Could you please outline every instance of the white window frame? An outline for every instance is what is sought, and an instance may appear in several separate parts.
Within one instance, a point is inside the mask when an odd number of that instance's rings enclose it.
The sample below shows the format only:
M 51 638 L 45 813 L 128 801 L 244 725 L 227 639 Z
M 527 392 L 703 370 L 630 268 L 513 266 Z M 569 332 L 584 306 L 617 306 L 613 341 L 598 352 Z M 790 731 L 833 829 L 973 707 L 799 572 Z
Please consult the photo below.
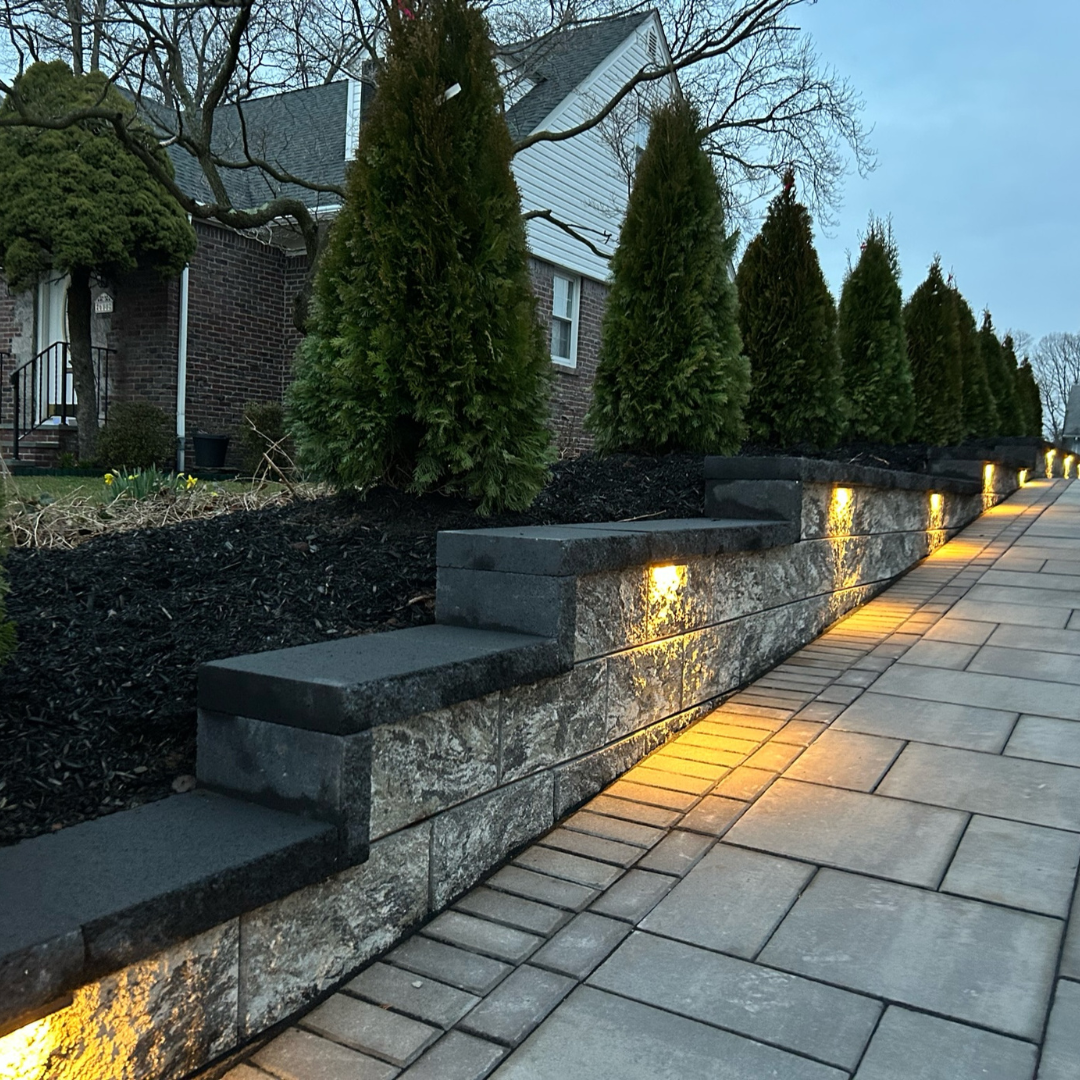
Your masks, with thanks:
M 553 276 L 552 289 L 552 309 L 550 313 L 551 341 L 552 345 L 551 356 L 552 362 L 559 366 L 572 369 L 577 367 L 578 344 L 580 317 L 581 289 L 582 281 L 581 276 L 557 270 Z M 556 356 L 554 352 L 555 328 L 556 318 L 566 322 L 565 317 L 555 312 L 555 303 L 558 290 L 556 284 L 560 279 L 573 286 L 573 296 L 570 321 L 571 327 L 570 338 L 569 357 Z

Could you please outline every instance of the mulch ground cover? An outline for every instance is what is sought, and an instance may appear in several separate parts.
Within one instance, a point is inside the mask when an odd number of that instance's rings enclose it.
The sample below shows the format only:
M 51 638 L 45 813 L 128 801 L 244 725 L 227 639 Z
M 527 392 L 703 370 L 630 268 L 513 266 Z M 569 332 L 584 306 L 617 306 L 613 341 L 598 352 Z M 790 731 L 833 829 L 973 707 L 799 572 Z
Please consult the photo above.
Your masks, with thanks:
M 20 649 L 0 674 L 0 846 L 162 797 L 188 784 L 194 771 L 196 674 L 199 663 L 213 659 L 433 621 L 436 532 L 441 529 L 700 516 L 703 508 L 702 458 L 691 454 L 649 458 L 620 455 L 569 459 L 556 465 L 552 480 L 528 512 L 482 519 L 461 499 L 433 496 L 417 497 L 384 488 L 362 498 L 342 495 L 157 528 L 97 537 L 69 550 L 43 549 L 10 551 L 5 560 L 11 587 L 7 610 L 18 626 Z M 828 457 L 900 469 L 918 469 L 920 448 L 845 447 Z

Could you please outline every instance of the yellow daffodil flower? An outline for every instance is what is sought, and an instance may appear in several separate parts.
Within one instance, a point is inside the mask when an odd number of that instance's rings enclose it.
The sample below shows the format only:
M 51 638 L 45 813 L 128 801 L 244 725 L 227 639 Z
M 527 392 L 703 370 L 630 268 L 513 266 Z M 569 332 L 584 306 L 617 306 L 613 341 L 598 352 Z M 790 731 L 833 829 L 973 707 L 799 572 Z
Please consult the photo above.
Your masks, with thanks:
M 107 485 L 111 485 L 114 480 L 114 476 L 111 472 L 107 472 L 104 476 L 104 483 Z

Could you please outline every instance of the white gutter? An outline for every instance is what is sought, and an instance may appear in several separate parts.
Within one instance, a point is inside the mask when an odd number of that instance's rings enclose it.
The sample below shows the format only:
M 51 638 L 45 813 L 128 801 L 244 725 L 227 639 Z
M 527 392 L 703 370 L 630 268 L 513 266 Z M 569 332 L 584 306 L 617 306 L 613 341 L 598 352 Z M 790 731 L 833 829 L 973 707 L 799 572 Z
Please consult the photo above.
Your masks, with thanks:
M 177 470 L 183 472 L 185 467 L 186 419 L 186 390 L 188 335 L 189 279 L 189 266 L 185 265 L 180 277 L 179 323 L 177 364 L 176 432 L 177 438 Z

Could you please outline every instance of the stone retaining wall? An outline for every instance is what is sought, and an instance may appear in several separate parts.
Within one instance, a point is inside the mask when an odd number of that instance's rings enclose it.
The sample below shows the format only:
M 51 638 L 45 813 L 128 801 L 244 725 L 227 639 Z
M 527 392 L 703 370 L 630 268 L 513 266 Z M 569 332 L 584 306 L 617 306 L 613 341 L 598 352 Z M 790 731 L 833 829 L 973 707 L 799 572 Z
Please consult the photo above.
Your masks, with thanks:
M 186 935 L 75 991 L 73 1005 L 46 1022 L 64 1061 L 38 1077 L 177 1078 L 306 1007 L 668 738 L 882 588 L 1017 486 L 1015 467 L 998 467 L 977 480 L 889 473 L 767 458 L 754 479 L 743 461 L 716 459 L 706 466 L 709 511 L 741 517 L 444 533 L 439 538 L 438 625 L 215 662 L 200 671 L 199 777 L 205 793 L 171 799 L 214 799 L 324 828 L 322 834 L 300 838 L 288 866 L 294 880 L 255 903 L 207 904 L 215 879 L 187 898 Z M 36 993 L 41 1000 L 65 991 L 78 976 L 70 972 Z M 191 919 L 200 903 L 217 918 Z M 327 865 L 327 842 L 336 849 L 336 870 Z M 22 1016 L 35 1004 L 27 990 Z

